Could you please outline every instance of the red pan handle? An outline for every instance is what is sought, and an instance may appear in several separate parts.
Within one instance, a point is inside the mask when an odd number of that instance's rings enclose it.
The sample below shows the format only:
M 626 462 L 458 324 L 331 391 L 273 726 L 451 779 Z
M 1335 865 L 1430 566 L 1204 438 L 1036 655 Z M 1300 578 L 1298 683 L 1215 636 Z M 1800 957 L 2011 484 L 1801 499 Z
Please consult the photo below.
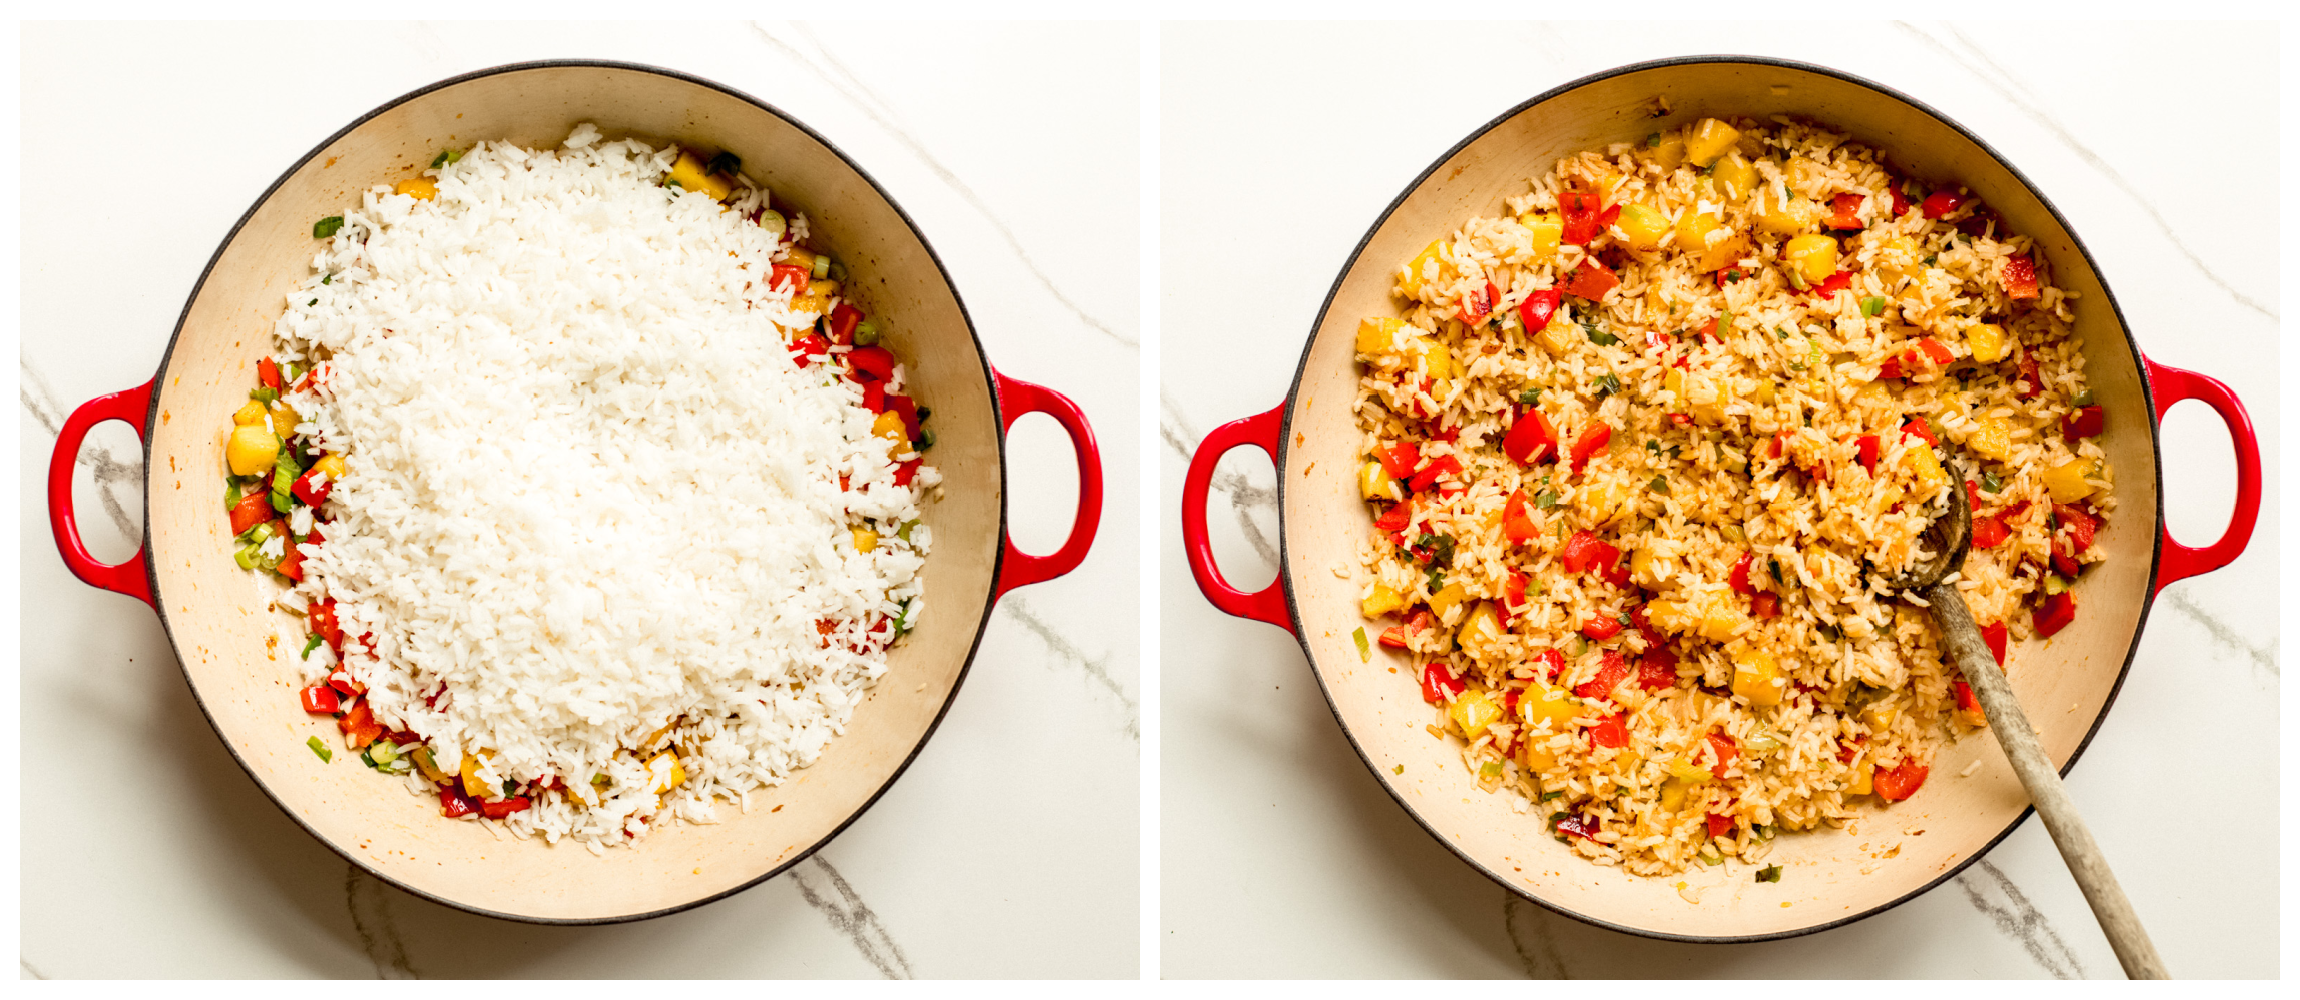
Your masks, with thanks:
M 1103 481 L 1099 449 L 1091 428 L 1077 405 L 1060 393 L 1032 383 L 1011 378 L 993 370 L 1003 420 L 1002 433 L 1011 428 L 1016 419 L 1030 412 L 1043 412 L 1054 418 L 1069 435 L 1075 451 L 1079 481 L 1079 500 L 1071 531 L 1064 545 L 1051 556 L 1034 556 L 1021 552 L 1008 537 L 1003 540 L 1003 567 L 993 593 L 993 602 L 1015 588 L 1048 580 L 1071 572 L 1083 561 L 1097 532 L 1102 505 Z
M 1249 445 L 1260 447 L 1276 463 L 1284 403 L 1272 410 L 1222 425 L 1209 434 L 1192 457 L 1183 488 L 1182 507 L 1183 542 L 1190 569 L 1202 593 L 1219 609 L 1234 616 L 1263 621 L 1294 632 L 1282 589 L 1282 577 L 1258 593 L 1247 593 L 1231 587 L 1221 576 L 1212 552 L 1207 529 L 1207 503 L 1213 472 L 1219 459 L 1230 450 Z
M 146 571 L 145 548 L 141 543 L 134 557 L 118 565 L 106 565 L 96 560 L 81 543 L 73 501 L 73 473 L 84 437 L 95 425 L 115 419 L 133 426 L 140 440 L 144 438 L 153 382 L 135 388 L 98 397 L 76 408 L 62 425 L 48 468 L 48 508 L 55 538 L 62 560 L 77 577 L 87 584 L 136 598 L 156 608 Z
M 2212 407 L 2224 421 L 2235 445 L 2237 465 L 2237 497 L 2231 520 L 2221 539 L 2206 547 L 2196 548 L 2179 544 L 2166 529 L 2162 534 L 2161 556 L 2152 595 L 2171 583 L 2222 568 L 2241 554 L 2252 536 L 2258 516 L 2261 497 L 2261 469 L 2259 447 L 2248 413 L 2226 384 L 2205 375 L 2145 360 L 2159 424 L 2170 406 L 2185 400 L 2198 399 Z

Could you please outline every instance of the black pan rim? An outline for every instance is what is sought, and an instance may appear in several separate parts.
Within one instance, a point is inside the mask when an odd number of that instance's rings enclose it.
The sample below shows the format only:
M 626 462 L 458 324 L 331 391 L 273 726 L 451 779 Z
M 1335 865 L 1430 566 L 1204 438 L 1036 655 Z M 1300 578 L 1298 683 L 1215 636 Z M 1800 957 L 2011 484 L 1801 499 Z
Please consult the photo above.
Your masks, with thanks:
M 307 163 L 369 121 L 401 105 L 451 87 L 493 76 L 547 69 L 582 68 L 632 72 L 669 78 L 729 95 L 777 117 L 832 153 L 891 207 L 925 251 L 957 307 L 991 400 L 998 457 L 998 539 L 1007 537 L 1007 472 L 1005 421 L 996 378 L 969 312 L 944 262 L 915 221 L 883 185 L 841 148 L 794 116 L 746 92 L 690 73 L 641 63 L 594 59 L 546 59 L 497 65 L 441 79 L 386 101 L 323 139 L 281 173 L 231 226 L 196 280 L 172 332 L 154 376 L 144 426 L 157 426 L 162 383 L 190 312 L 218 262 L 257 211 Z M 818 852 L 860 818 L 904 775 L 947 716 L 967 678 L 996 605 L 1006 546 L 994 545 L 990 586 L 963 663 L 948 695 L 907 755 L 876 790 L 822 837 L 766 872 L 739 885 L 679 904 L 641 912 L 596 917 L 550 918 L 496 911 L 458 901 L 407 884 L 375 869 L 318 832 L 276 795 L 223 733 L 184 664 L 146 539 L 140 556 L 159 619 L 194 702 L 231 757 L 279 810 L 320 844 L 369 875 L 410 894 L 461 911 L 519 923 L 556 926 L 583 926 L 641 921 L 686 911 L 738 894 L 787 871 Z M 151 524 L 151 490 L 147 472 L 144 524 Z M 142 442 L 146 469 L 151 469 L 151 443 L 146 435 Z
M 1845 926 L 1884 912 L 1927 893 L 1966 870 L 2014 832 L 2033 814 L 2033 807 L 2024 808 L 1999 834 L 1933 879 L 1907 893 L 1858 913 L 1792 930 L 1752 935 L 1709 936 L 1677 934 L 1633 927 L 1578 912 L 1537 896 L 1470 856 L 1415 810 L 1390 783 L 1379 778 L 1379 768 L 1347 725 L 1301 630 L 1301 614 L 1293 585 L 1286 541 L 1287 478 L 1284 473 L 1291 446 L 1290 428 L 1298 394 L 1309 369 L 1310 352 L 1345 278 L 1392 215 L 1449 160 L 1504 123 L 1550 100 L 1605 80 L 1644 71 L 1696 64 L 1742 64 L 1818 75 L 1862 87 L 1903 103 L 1946 126 L 1979 148 L 2031 194 L 2060 227 L 2099 281 L 2125 347 L 2135 361 L 2147 414 L 2152 472 L 2157 484 L 2154 536 L 2150 540 L 2149 588 L 2142 594 L 2139 614 L 2123 661 L 2097 715 L 2059 773 L 2068 775 L 2099 731 L 2127 679 L 2156 596 L 2155 581 L 2161 569 L 2164 518 L 2159 426 L 2149 368 L 2099 263 L 2065 216 L 2030 178 L 1981 137 L 1933 107 L 1892 87 L 1843 71 L 1811 63 L 1768 56 L 1717 54 L 1677 56 L 1628 64 L 1574 79 L 1509 108 L 1443 152 L 1384 208 L 1344 260 L 1309 329 L 1299 363 L 1281 408 L 1276 494 L 1280 520 L 1278 581 L 1283 585 L 1292 630 L 1339 728 L 1381 787 L 1425 832 L 1473 869 L 1520 898 L 1581 923 L 1639 937 L 1695 944 L 1737 944 L 1784 940 Z

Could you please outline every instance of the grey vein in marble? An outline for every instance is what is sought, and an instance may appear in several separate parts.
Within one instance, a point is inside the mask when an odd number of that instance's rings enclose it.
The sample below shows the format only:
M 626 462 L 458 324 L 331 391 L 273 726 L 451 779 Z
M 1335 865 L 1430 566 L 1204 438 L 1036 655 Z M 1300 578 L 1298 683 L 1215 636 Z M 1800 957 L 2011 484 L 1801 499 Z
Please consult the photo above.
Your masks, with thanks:
M 1093 657 L 1057 630 L 1053 624 L 1037 614 L 1023 598 L 1010 594 L 1001 598 L 999 610 L 1045 642 L 1053 653 L 1062 658 L 1076 663 L 1089 677 L 1116 697 L 1125 709 L 1127 720 L 1124 731 L 1127 736 L 1138 741 L 1140 737 L 1138 703 L 1110 672 L 1107 665 L 1108 655 Z
M 120 498 L 123 491 L 132 490 L 140 495 L 144 471 L 140 452 L 123 461 L 109 445 L 85 442 L 76 463 L 90 468 L 105 512 L 124 537 L 141 541 L 142 531 Z M 22 405 L 52 438 L 59 433 L 67 413 L 57 401 L 53 390 L 42 375 L 26 360 L 19 359 L 23 381 L 19 388 Z
M 348 912 L 364 952 L 374 965 L 379 979 L 400 980 L 422 978 L 412 967 L 408 951 L 389 909 L 389 896 L 383 884 L 354 865 L 347 865 L 345 885 Z
M 1975 908 L 1990 919 L 1999 931 L 2017 942 L 2041 968 L 2056 979 L 2078 979 L 2086 976 L 2075 954 L 2060 937 L 2042 912 L 2036 908 L 2002 870 L 1989 861 L 1981 860 L 1956 878 L 1955 882 Z
M 2276 642 L 2273 636 L 2261 646 L 2250 645 L 2235 630 L 2194 600 L 2186 588 L 2174 588 L 2161 594 L 2167 605 L 2198 622 L 2215 642 L 2233 649 L 2273 676 L 2281 676 L 2275 654 Z
M 1906 22 L 1895 22 L 1895 26 L 1969 69 L 2027 117 L 2061 141 L 2085 162 L 2133 200 L 2163 234 L 2165 239 L 2211 282 L 2224 289 L 2237 303 L 2273 320 L 2279 318 L 2278 310 L 2247 295 L 2214 271 L 2179 235 L 2154 205 L 2118 172 L 2033 101 L 2025 98 L 2004 82 L 2015 78 L 1987 55 L 1981 47 L 1953 27 L 1948 33 L 1972 53 L 1971 60 L 1922 30 Z
M 822 65 L 757 22 L 749 23 L 754 33 L 765 43 L 793 59 L 825 81 L 906 148 L 988 222 L 1047 292 L 1088 326 L 1125 347 L 1139 347 L 1138 341 L 1125 337 L 1062 291 L 1029 253 L 1011 229 L 992 212 L 988 204 L 896 121 L 889 105 L 802 29 L 798 30 L 821 56 Z
M 1548 915 L 1513 893 L 1503 891 L 1504 929 L 1527 977 L 1541 979 L 1569 979 L 1573 977 L 1566 967 L 1564 954 L 1548 930 Z
M 822 854 L 818 853 L 803 864 L 792 869 L 789 874 L 805 902 L 823 914 L 833 927 L 848 937 L 865 959 L 886 979 L 915 979 L 909 962 L 877 916 Z
M 1272 567 L 1279 564 L 1279 555 L 1276 545 L 1251 516 L 1254 510 L 1276 511 L 1276 489 L 1259 487 L 1249 482 L 1242 473 L 1217 473 L 1211 478 L 1210 487 L 1230 496 L 1241 527 L 1250 544 Z M 1193 442 L 1202 440 L 1190 428 L 1171 399 L 1161 394 L 1161 403 L 1172 421 L 1161 420 L 1159 426 L 1161 438 L 1187 462 L 1192 458 Z

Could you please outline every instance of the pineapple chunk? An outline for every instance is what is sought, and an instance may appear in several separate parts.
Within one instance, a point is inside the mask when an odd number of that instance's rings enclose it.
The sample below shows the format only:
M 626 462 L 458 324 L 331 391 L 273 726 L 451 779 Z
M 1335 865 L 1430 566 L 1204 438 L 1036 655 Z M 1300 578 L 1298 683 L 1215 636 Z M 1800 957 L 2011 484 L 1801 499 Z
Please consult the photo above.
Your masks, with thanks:
M 1441 281 L 1450 276 L 1451 246 L 1446 242 L 1441 240 L 1433 242 L 1405 266 L 1398 285 L 1407 298 L 1420 299 L 1426 281 Z M 1435 262 L 1434 270 L 1430 265 Z
M 1450 612 L 1467 600 L 1467 592 L 1460 583 L 1450 583 L 1430 597 L 1429 604 L 1433 616 L 1443 623 Z
M 1736 150 L 1727 154 L 1716 162 L 1711 169 L 1710 178 L 1719 195 L 1729 204 L 1741 202 L 1748 197 L 1756 182 L 1756 172 L 1753 165 Z
M 1741 135 L 1738 130 L 1716 118 L 1705 118 L 1695 125 L 1686 139 L 1685 150 L 1687 161 L 1697 167 L 1709 167 L 1735 145 Z
M 828 309 L 830 299 L 838 294 L 839 282 L 825 279 L 810 281 L 806 289 L 792 298 L 791 311 L 797 313 L 820 315 Z
M 1561 319 L 1553 317 L 1551 321 L 1536 333 L 1535 339 L 1546 350 L 1554 356 L 1564 356 L 1574 347 L 1576 328 Z
M 1502 718 L 1503 712 L 1490 693 L 1482 689 L 1472 688 L 1463 692 L 1449 707 L 1448 711 L 1452 721 L 1465 738 L 1473 742 L 1483 736 L 1490 725 Z
M 719 201 L 724 201 L 733 194 L 733 185 L 718 175 L 709 173 L 705 164 L 693 151 L 682 149 L 669 172 L 669 181 L 688 191 L 700 191 Z
M 394 194 L 408 195 L 418 200 L 431 200 L 437 196 L 437 187 L 435 182 L 429 178 L 415 177 L 397 182 L 394 187 Z
M 1859 795 L 1873 794 L 1873 775 L 1874 765 L 1872 761 L 1864 758 L 1859 762 L 1853 783 L 1845 789 L 1846 794 Z
M 1550 260 L 1556 258 L 1562 235 L 1562 220 L 1554 213 L 1530 212 L 1520 216 L 1518 222 L 1529 230 L 1533 255 L 1539 260 Z
M 1377 584 L 1370 595 L 1361 601 L 1361 612 L 1365 618 L 1377 618 L 1403 609 L 1406 605 L 1404 598 L 1397 590 L 1386 585 Z
M 1456 640 L 1465 652 L 1474 658 L 1482 660 L 1493 658 L 1498 652 L 1496 646 L 1503 634 L 1494 605 L 1489 601 L 1480 601 L 1471 612 L 1457 632 Z
M 2054 503 L 2074 503 L 2090 495 L 2094 490 L 2086 480 L 2086 463 L 2080 459 L 2074 459 L 2046 470 L 2040 475 Z
M 1667 632 L 1682 633 L 1693 630 L 1702 621 L 1702 608 L 1688 601 L 1655 600 L 1647 604 L 1648 621 Z
M 1671 229 L 1668 220 L 1659 212 L 1648 206 L 1640 204 L 1624 205 L 1615 225 L 1628 247 L 1641 251 L 1651 251 L 1659 248 L 1662 237 Z
M 1871 702 L 1860 712 L 1858 719 L 1873 733 L 1881 733 L 1890 728 L 1897 717 L 1898 713 L 1891 703 L 1884 701 Z
M 248 426 L 258 424 L 263 418 L 265 411 L 263 404 L 251 399 L 233 414 L 233 422 L 235 426 Z
M 1410 325 L 1405 320 L 1394 318 L 1375 317 L 1362 320 L 1356 336 L 1355 345 L 1358 354 L 1376 356 L 1395 354 L 1399 349 L 1398 334 L 1408 329 Z
M 1594 529 L 1613 524 L 1635 509 L 1635 505 L 1630 503 L 1631 487 L 1626 484 L 1610 480 L 1586 487 L 1578 492 L 1576 503 L 1582 509 L 1590 527 Z
M 684 783 L 687 776 L 675 752 L 666 749 L 648 761 L 647 768 L 650 773 L 649 790 L 659 795 L 668 792 Z
M 240 476 L 256 475 L 271 469 L 275 464 L 281 445 L 280 439 L 260 424 L 234 426 L 227 443 L 226 452 L 227 463 L 233 475 Z
M 1968 436 L 1966 443 L 1973 451 L 1993 460 L 2002 461 L 2009 457 L 2011 444 L 2009 425 L 2003 420 L 1990 418 L 1978 421 L 1976 429 Z
M 1784 200 L 1769 191 L 1760 197 L 1758 216 L 1759 225 L 1768 232 L 1778 235 L 1792 235 L 1811 227 L 1821 216 L 1820 208 L 1811 201 L 1793 196 Z
M 1810 285 L 1819 285 L 1835 273 L 1839 248 L 1834 238 L 1821 234 L 1804 234 L 1789 238 L 1782 251 L 1782 258 Z
M 850 529 L 853 545 L 856 551 L 866 553 L 875 550 L 879 537 L 877 533 L 869 529 L 859 527 Z
M 1699 631 L 1706 638 L 1721 643 L 1730 639 L 1737 628 L 1748 620 L 1748 615 L 1739 607 L 1736 599 L 1728 595 L 1719 595 L 1704 609 L 1700 622 Z
M 1919 446 L 1908 451 L 1910 463 L 1919 482 L 1927 486 L 1937 486 L 1948 481 L 1949 477 L 1932 448 Z
M 1579 708 L 1566 689 L 1547 685 L 1536 680 L 1521 696 L 1518 705 L 1518 714 L 1528 733 L 1539 731 L 1546 721 L 1550 733 L 1561 733 L 1569 731 L 1572 721 L 1579 713 Z
M 1965 338 L 1975 360 L 1985 363 L 1994 363 L 2002 360 L 2009 354 L 2007 337 L 2002 327 L 1991 323 L 1980 323 L 1969 327 L 1965 333 Z
M 1403 499 L 1403 486 L 1377 461 L 1367 461 L 1361 468 L 1359 479 L 1362 499 L 1398 501 Z
M 1659 137 L 1657 142 L 1641 149 L 1638 154 L 1664 171 L 1673 171 L 1685 161 L 1686 151 L 1686 140 L 1681 132 L 1673 131 Z
M 1731 688 L 1734 694 L 1745 697 L 1752 705 L 1766 707 L 1776 706 L 1781 701 L 1786 684 L 1775 659 L 1772 655 L 1760 651 L 1749 653 L 1735 659 Z

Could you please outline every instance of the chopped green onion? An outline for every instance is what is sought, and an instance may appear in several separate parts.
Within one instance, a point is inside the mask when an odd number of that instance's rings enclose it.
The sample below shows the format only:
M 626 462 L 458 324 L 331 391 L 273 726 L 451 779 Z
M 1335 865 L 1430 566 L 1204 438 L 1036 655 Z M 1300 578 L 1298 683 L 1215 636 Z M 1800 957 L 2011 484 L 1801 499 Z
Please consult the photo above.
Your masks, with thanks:
M 842 282 L 846 281 L 847 273 L 842 263 L 834 259 L 828 265 L 827 274 L 828 280 Z
M 1650 482 L 1647 487 L 1649 491 L 1666 496 L 1672 493 L 1664 475 L 1656 475 Z
M 675 177 L 666 176 L 663 182 L 665 187 L 684 191 L 684 183 Z
M 908 632 L 912 627 L 912 619 L 919 602 L 916 597 L 904 603 L 902 611 L 895 624 L 894 630 L 897 637 Z
M 917 445 L 917 450 L 922 452 L 933 447 L 936 442 L 934 431 L 930 428 L 921 427 L 921 436 Z
M 880 339 L 880 333 L 875 323 L 866 320 L 858 323 L 853 332 L 853 341 L 856 346 L 871 346 L 877 344 Z
M 1705 851 L 1696 856 L 1706 865 L 1713 867 L 1722 865 L 1724 860 L 1721 854 L 1707 851 Z
M 1733 314 L 1729 309 L 1721 312 L 1716 323 L 1714 335 L 1721 339 L 1731 334 Z
M 741 166 L 741 161 L 739 157 L 727 151 L 721 151 L 710 160 L 706 166 L 708 173 L 733 175 L 739 173 Z
M 318 300 L 316 297 L 309 300 L 307 304 L 309 306 L 316 306 Z
M 1365 629 L 1361 626 L 1354 631 L 1353 638 L 1362 662 L 1370 662 L 1370 644 Z
M 1577 658 L 1586 655 L 1590 647 L 1589 642 L 1586 637 L 1577 635 L 1575 638 L 1575 643 L 1570 654 Z
M 1753 833 L 1761 840 L 1769 841 L 1776 834 L 1771 824 L 1761 824 L 1753 827 Z
M 811 275 L 813 279 L 819 280 L 828 278 L 831 261 L 828 255 L 817 254 L 813 261 Z
M 332 752 L 318 736 L 313 736 L 306 743 L 324 763 L 332 761 Z
M 1991 494 L 2000 493 L 2004 485 L 2002 478 L 1993 472 L 1984 472 L 1981 483 L 1982 490 Z
M 302 651 L 300 658 L 307 659 L 311 652 L 324 642 L 324 638 L 316 634 L 310 637 Z
M 1768 558 L 1769 571 L 1777 584 L 1786 586 L 1782 568 L 1778 559 Z
M 1937 259 L 1937 255 L 1927 255 L 1922 262 L 1927 266 L 1933 266 Z
M 2058 595 L 2066 592 L 2069 586 L 2068 582 L 2056 574 L 2047 574 L 2044 581 L 2044 588 L 2047 595 Z
M 921 523 L 921 519 L 913 519 L 903 523 L 897 533 L 897 537 L 906 542 L 910 542 L 912 531 Z
M 1595 380 L 1599 388 L 1599 397 L 1620 391 L 1620 381 L 1614 373 L 1609 372 L 1601 375 Z
M 1657 148 L 1661 142 L 1661 133 L 1655 132 L 1649 134 L 1646 140 L 1646 146 L 1649 148 Z
M 1563 790 L 1554 790 L 1544 794 L 1541 799 L 1542 802 L 1547 802 L 1557 798 L 1564 794 Z
M 267 404 L 274 402 L 278 399 L 278 392 L 268 387 L 260 387 L 250 391 L 249 395 L 251 399 Z
M 256 552 L 258 546 L 251 543 L 236 551 L 234 555 L 234 562 L 243 569 L 252 570 L 258 566 Z
M 244 496 L 237 479 L 227 479 L 227 509 L 237 506 Z
M 1619 338 L 1611 333 L 1600 330 L 1594 323 L 1584 324 L 1585 332 L 1588 340 L 1600 346 L 1613 346 L 1619 342 Z
M 1755 882 L 1778 883 L 1781 879 L 1782 870 L 1780 865 L 1769 865 L 1755 875 Z
M 2073 405 L 2080 408 L 2094 405 L 2094 391 L 2088 387 L 2075 394 L 2073 401 Z
M 323 276 L 322 282 L 323 286 L 328 285 L 332 283 L 332 273 Z
M 1743 544 L 1747 540 L 1742 528 L 1737 525 L 1728 524 L 1720 527 L 1720 534 L 1728 541 L 1735 544 Z
M 1881 315 L 1887 303 L 1886 298 L 1879 296 L 1870 296 L 1861 298 L 1860 303 L 1861 310 L 1864 317 L 1875 317 Z
M 312 231 L 314 238 L 329 238 L 336 234 L 341 228 L 345 220 L 341 215 L 327 217 L 320 220 L 315 224 Z
M 1518 394 L 1518 400 L 1521 405 L 1533 406 L 1538 404 L 1541 389 L 1537 387 L 1523 390 Z
M 506 778 L 502 783 L 502 789 L 504 797 L 509 797 L 515 794 L 517 787 L 516 783 L 511 779 Z
M 1549 509 L 1555 506 L 1559 498 L 1556 492 L 1548 490 L 1538 492 L 1535 498 L 1535 505 L 1541 509 Z
M 917 416 L 922 421 L 930 418 L 932 413 L 931 408 L 922 405 L 917 407 Z

